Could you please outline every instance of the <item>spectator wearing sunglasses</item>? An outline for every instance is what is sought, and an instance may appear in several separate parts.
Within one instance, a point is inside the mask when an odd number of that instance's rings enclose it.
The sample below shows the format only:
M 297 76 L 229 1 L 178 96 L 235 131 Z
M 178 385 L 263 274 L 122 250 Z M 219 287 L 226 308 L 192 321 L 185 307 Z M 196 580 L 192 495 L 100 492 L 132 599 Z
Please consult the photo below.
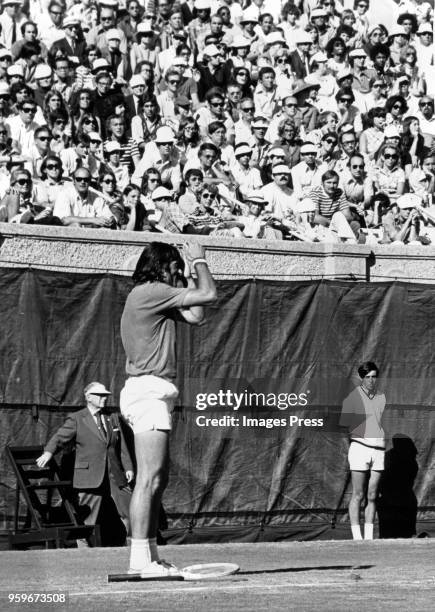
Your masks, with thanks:
M 206 99 L 206 106 L 201 107 L 197 112 L 195 116 L 201 135 L 205 141 L 208 136 L 208 126 L 215 121 L 220 121 L 224 123 L 227 131 L 227 139 L 230 144 L 234 141 L 234 123 L 228 112 L 225 109 L 225 94 L 220 88 L 214 87 L 207 92 Z
M 64 190 L 73 186 L 70 180 L 63 177 L 63 167 L 61 159 L 56 155 L 52 154 L 48 154 L 42 162 L 40 170 L 40 181 L 35 183 L 35 185 L 37 192 L 42 194 L 39 199 L 43 201 L 46 200 L 52 209 L 59 194 L 64 192 Z
M 382 147 L 378 161 L 374 169 L 374 183 L 376 191 L 385 193 L 389 198 L 392 203 L 396 202 L 397 198 L 404 193 L 405 187 L 405 175 L 404 170 L 399 166 L 400 156 L 399 148 L 387 144 Z
M 7 191 L 5 196 L 0 203 L 0 215 L 4 220 L 5 213 L 9 222 L 23 224 L 33 223 L 42 224 L 51 224 L 52 211 L 47 201 L 44 202 L 38 201 L 36 192 L 33 185 L 31 174 L 27 169 L 16 169 L 11 172 L 10 183 L 10 187 Z
M 81 167 L 74 172 L 72 187 L 59 194 L 54 204 L 53 214 L 60 219 L 63 225 L 69 227 L 75 227 L 108 228 L 112 227 L 114 220 L 113 214 L 105 201 L 101 198 L 97 201 L 98 195 L 94 192 L 90 190 L 91 174 L 88 169 Z
M 433 151 L 435 144 L 435 126 L 434 103 L 434 98 L 430 96 L 424 95 L 420 100 L 418 104 L 419 109 L 416 114 L 416 118 L 418 118 L 420 123 L 420 130 L 424 137 L 424 143 L 427 148 Z
M 34 136 L 34 143 L 30 150 L 23 154 L 26 160 L 27 160 L 25 166 L 34 178 L 41 178 L 41 165 L 46 156 L 51 153 L 50 144 L 52 137 L 50 130 L 46 126 L 42 126 L 35 129 Z
M 34 144 L 34 132 L 40 126 L 34 120 L 37 108 L 35 102 L 30 100 L 19 103 L 18 110 L 18 115 L 6 118 L 6 123 L 9 125 L 13 146 L 17 151 L 24 154 L 31 150 Z

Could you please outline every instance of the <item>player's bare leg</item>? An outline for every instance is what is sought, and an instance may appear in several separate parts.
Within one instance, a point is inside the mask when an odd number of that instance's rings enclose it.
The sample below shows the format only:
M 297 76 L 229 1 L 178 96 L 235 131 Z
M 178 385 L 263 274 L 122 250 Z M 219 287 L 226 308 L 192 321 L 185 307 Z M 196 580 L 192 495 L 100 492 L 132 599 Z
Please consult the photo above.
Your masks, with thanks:
M 367 471 L 361 471 L 351 470 L 352 484 L 352 493 L 348 508 L 353 538 L 355 540 L 363 540 L 360 525 L 360 512 L 361 504 L 365 497 L 365 489 L 367 478 Z
M 373 528 L 376 509 L 376 503 L 380 480 L 383 472 L 371 470 L 367 493 L 367 504 L 365 508 L 365 522 L 364 539 L 369 540 L 373 539 Z

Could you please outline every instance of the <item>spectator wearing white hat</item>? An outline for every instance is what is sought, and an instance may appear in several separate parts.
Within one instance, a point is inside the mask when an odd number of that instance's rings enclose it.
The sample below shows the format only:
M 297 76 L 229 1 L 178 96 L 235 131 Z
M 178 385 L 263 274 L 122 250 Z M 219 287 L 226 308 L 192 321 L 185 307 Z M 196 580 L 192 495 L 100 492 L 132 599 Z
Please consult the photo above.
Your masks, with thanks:
M 163 185 L 169 186 L 172 190 L 178 190 L 181 182 L 181 171 L 178 152 L 175 146 L 175 135 L 172 129 L 166 126 L 163 126 L 157 129 L 156 135 L 154 141 L 148 143 L 145 147 L 144 153 L 133 174 L 132 179 L 136 184 L 140 184 L 143 175 L 148 169 L 153 168 L 159 171 Z
M 129 82 L 129 86 L 132 93 L 125 97 L 125 104 L 127 111 L 129 117 L 131 118 L 139 114 L 143 105 L 146 88 L 145 79 L 140 75 L 133 75 Z
M 320 51 L 311 56 L 310 61 L 310 66 L 311 72 L 305 79 L 307 83 L 318 84 L 320 87 L 317 93 L 317 107 L 320 112 L 333 109 L 333 99 L 338 88 L 335 78 L 329 73 L 327 65 L 328 59 L 325 53 Z
M 370 74 L 366 69 L 365 63 L 368 56 L 362 48 L 357 48 L 350 51 L 349 56 L 349 62 L 351 69 L 352 77 L 353 75 L 352 86 L 353 90 L 359 91 L 363 94 L 366 94 L 370 92 Z
M 301 161 L 292 168 L 291 173 L 293 188 L 293 195 L 297 200 L 301 200 L 306 197 L 312 188 L 321 184 L 321 177 L 328 169 L 328 164 L 318 159 L 318 147 L 312 143 L 307 141 L 300 148 Z
M 289 57 L 291 68 L 297 79 L 304 79 L 309 74 L 310 70 L 309 64 L 310 52 L 313 43 L 310 34 L 304 31 L 295 33 L 294 41 L 297 49 L 291 53 Z
M 318 38 L 320 46 L 323 50 L 327 44 L 333 37 L 335 33 L 335 28 L 331 26 L 329 20 L 329 16 L 326 10 L 322 7 L 317 7 L 311 10 L 310 17 L 311 24 L 317 29 L 318 34 Z
M 205 100 L 206 94 L 212 87 L 225 87 L 230 80 L 231 71 L 231 67 L 224 61 L 224 57 L 221 50 L 216 45 L 212 44 L 206 46 L 203 51 L 203 62 L 197 66 L 200 74 L 200 79 L 198 83 L 198 95 L 201 102 Z
M 295 209 L 297 201 L 293 195 L 293 191 L 290 186 L 291 178 L 291 173 L 290 168 L 283 163 L 272 166 L 272 181 L 261 188 L 261 193 L 267 203 L 266 212 L 271 213 L 274 218 L 281 220 L 287 218 L 292 215 Z
M 426 72 L 434 63 L 433 34 L 432 24 L 428 23 L 421 23 L 417 31 L 417 39 L 414 45 L 417 54 L 418 64 L 422 73 Z
M 194 18 L 189 24 L 188 29 L 191 49 L 198 51 L 203 51 L 203 47 L 199 49 L 197 41 L 204 40 L 205 35 L 210 31 L 211 4 L 211 0 L 194 0 L 194 8 L 193 12 Z
M 3 0 L 2 4 L 3 10 L 2 14 L 0 16 L 0 44 L 10 50 L 14 43 L 23 38 L 21 30 L 21 25 L 26 21 L 26 17 L 20 13 L 21 1 L 19 0 Z
M 88 45 L 96 45 L 102 52 L 107 51 L 108 45 L 107 33 L 111 30 L 116 29 L 120 37 L 119 50 L 124 56 L 127 52 L 127 40 L 123 31 L 116 27 L 115 18 L 115 9 L 102 6 L 100 14 L 100 24 L 91 29 L 86 35 L 86 41 Z
M 267 203 L 260 191 L 253 191 L 246 194 L 245 202 L 249 208 L 244 214 L 237 217 L 237 220 L 243 224 L 243 236 L 247 238 L 272 240 L 281 239 L 283 234 L 269 225 L 268 219 L 271 216 L 264 212 Z
M 64 38 L 54 42 L 50 50 L 51 57 L 55 57 L 57 52 L 60 51 L 65 57 L 73 56 L 77 57 L 82 64 L 86 57 L 85 55 L 86 43 L 82 37 L 81 24 L 79 19 L 71 16 L 66 16 L 63 21 L 62 26 L 65 35 Z
M 130 64 L 133 74 L 135 74 L 137 65 L 141 62 L 148 61 L 157 69 L 158 67 L 157 57 L 161 50 L 151 22 L 147 20 L 138 24 L 135 39 L 130 48 Z
M 35 69 L 33 74 L 33 78 L 35 83 L 34 94 L 34 99 L 38 106 L 42 107 L 47 93 L 51 90 L 53 83 L 53 72 L 51 68 L 46 64 L 38 64 Z
M 389 38 L 390 56 L 395 66 L 400 66 L 401 63 L 405 56 L 406 49 L 410 41 L 410 37 L 406 30 L 401 26 L 398 25 L 391 28 L 389 34 Z
M 112 74 L 119 83 L 125 83 L 131 73 L 129 65 L 129 57 L 126 53 L 122 53 L 120 49 L 121 41 L 121 30 L 117 28 L 112 28 L 106 31 L 105 35 L 107 42 L 107 47 L 102 49 L 102 57 L 107 60 L 110 66 L 110 70 Z
M 262 188 L 262 182 L 259 170 L 257 168 L 251 167 L 252 149 L 247 143 L 242 142 L 236 145 L 234 149 L 234 154 L 236 162 L 231 168 L 231 172 L 235 180 L 239 194 L 244 198 L 248 192 Z
M 416 210 L 416 206 L 421 206 L 422 202 L 421 198 L 415 194 L 404 194 L 397 198 L 397 202 L 398 213 L 391 210 L 382 217 L 383 235 L 382 243 L 390 243 L 392 242 L 410 244 L 409 243 L 419 244 L 419 235 L 422 224 L 422 218 L 420 213 Z
M 251 124 L 254 143 L 250 143 L 252 153 L 251 164 L 261 170 L 266 165 L 267 161 L 268 153 L 271 147 L 271 143 L 266 139 L 266 135 L 269 124 L 268 120 L 262 116 L 255 116 Z

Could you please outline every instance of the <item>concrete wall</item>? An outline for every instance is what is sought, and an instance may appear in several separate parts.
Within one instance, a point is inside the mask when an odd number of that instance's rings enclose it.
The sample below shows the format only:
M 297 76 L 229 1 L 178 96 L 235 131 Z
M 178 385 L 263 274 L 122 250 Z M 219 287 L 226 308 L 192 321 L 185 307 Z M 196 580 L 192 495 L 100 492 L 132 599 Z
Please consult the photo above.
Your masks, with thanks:
M 374 248 L 363 245 L 339 245 L 282 241 L 244 240 L 152 234 L 147 232 L 117 232 L 109 230 L 80 229 L 4 224 L 0 223 L 0 267 L 31 265 L 48 269 L 76 272 L 112 272 L 122 274 L 130 274 L 143 247 L 148 241 L 157 240 L 181 245 L 191 238 L 205 245 L 211 269 L 217 278 L 263 278 L 287 280 L 326 278 L 336 278 L 378 281 L 400 279 L 421 282 L 435 282 L 435 247 L 396 246 L 382 245 Z

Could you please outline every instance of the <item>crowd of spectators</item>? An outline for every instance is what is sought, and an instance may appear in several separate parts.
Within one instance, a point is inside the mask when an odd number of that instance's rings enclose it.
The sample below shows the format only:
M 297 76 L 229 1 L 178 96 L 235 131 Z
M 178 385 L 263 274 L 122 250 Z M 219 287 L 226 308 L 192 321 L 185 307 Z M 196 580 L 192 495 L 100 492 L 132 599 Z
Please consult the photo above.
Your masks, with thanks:
M 435 240 L 435 146 L 433 12 L 431 5 L 420 0 L 402 0 L 395 6 L 396 17 L 387 24 L 374 21 L 368 0 L 293 0 L 78 0 L 2 0 L 0 19 L 0 221 L 169 233 L 210 234 L 215 236 L 331 242 L 432 244 Z

